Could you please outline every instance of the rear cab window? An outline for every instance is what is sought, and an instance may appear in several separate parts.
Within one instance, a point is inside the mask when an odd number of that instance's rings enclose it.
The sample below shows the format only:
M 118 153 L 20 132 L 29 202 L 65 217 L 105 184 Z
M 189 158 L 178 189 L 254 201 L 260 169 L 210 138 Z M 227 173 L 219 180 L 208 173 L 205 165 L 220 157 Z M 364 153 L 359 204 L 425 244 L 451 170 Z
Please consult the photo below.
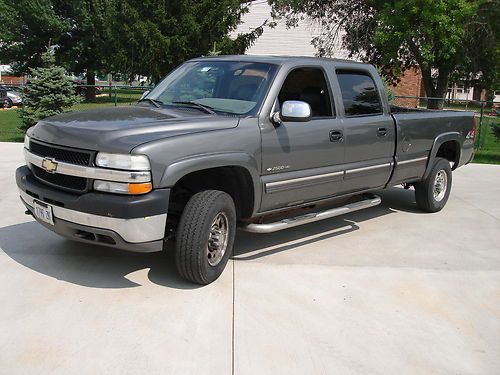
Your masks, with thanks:
M 365 116 L 381 114 L 383 113 L 380 97 L 375 83 L 373 79 L 368 73 L 357 71 L 341 70 L 337 70 L 336 74 L 339 84 L 346 117 Z

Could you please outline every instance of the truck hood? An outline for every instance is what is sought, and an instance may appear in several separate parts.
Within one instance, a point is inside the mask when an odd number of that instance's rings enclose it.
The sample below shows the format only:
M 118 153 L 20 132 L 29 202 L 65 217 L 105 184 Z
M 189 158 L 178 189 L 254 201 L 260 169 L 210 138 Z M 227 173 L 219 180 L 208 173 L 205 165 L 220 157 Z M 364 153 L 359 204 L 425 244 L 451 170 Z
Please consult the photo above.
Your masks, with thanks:
M 163 138 L 171 137 L 202 132 L 233 128 L 238 125 L 239 119 L 235 117 L 205 114 L 196 109 L 185 108 L 173 109 L 159 108 L 137 105 L 124 107 L 113 107 L 101 109 L 68 112 L 39 121 L 28 133 L 29 136 L 44 142 L 83 149 L 127 153 L 138 145 Z

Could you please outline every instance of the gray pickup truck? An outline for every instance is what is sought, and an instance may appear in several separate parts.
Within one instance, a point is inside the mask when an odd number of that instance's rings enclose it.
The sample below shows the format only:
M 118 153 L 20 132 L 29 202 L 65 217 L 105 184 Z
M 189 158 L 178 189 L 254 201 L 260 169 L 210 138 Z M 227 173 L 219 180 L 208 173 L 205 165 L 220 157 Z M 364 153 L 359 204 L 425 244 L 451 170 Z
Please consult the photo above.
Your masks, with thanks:
M 171 246 L 175 248 L 176 265 L 181 276 L 196 283 L 205 284 L 212 282 L 221 274 L 232 252 L 237 227 L 256 233 L 268 233 L 374 206 L 381 201 L 372 191 L 400 184 L 414 187 L 417 205 L 427 212 L 436 212 L 443 208 L 450 193 L 453 170 L 469 162 L 473 156 L 475 125 L 473 112 L 410 110 L 390 106 L 381 80 L 373 66 L 334 59 L 294 57 L 226 56 L 193 59 L 177 68 L 134 106 L 69 112 L 45 119 L 27 131 L 24 152 L 27 165 L 17 169 L 16 178 L 22 200 L 31 215 L 48 229 L 73 240 L 143 252 L 160 251 Z

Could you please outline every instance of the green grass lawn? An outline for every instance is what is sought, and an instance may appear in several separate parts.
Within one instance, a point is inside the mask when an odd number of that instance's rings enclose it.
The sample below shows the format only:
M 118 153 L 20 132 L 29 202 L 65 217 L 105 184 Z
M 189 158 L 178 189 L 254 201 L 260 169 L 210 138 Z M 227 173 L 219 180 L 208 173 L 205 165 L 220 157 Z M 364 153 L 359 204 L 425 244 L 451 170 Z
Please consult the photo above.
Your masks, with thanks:
M 480 163 L 496 164 L 500 164 L 500 141 L 497 140 L 492 131 L 492 125 L 500 125 L 500 118 L 496 117 L 485 116 L 481 127 L 477 141 L 477 147 L 475 155 L 473 162 Z
M 9 110 L 4 110 L 0 111 L 0 141 L 9 142 L 22 142 L 24 137 L 22 132 L 17 128 L 22 124 L 18 115 L 18 110 L 11 109 Z

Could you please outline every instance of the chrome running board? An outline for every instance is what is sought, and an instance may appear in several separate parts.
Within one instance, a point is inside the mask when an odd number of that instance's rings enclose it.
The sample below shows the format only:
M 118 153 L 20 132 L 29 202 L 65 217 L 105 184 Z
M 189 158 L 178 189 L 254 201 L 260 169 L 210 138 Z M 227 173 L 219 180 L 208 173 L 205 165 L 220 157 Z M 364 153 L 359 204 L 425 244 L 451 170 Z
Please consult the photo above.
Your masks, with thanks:
M 261 224 L 253 223 L 240 227 L 243 230 L 254 233 L 270 233 L 294 227 L 301 225 L 318 221 L 334 217 L 379 205 L 381 202 L 381 198 L 375 195 L 371 195 L 367 198 L 357 202 L 347 204 L 343 206 L 329 209 L 322 211 L 309 213 L 290 218 L 286 218 L 276 222 L 266 223 Z

